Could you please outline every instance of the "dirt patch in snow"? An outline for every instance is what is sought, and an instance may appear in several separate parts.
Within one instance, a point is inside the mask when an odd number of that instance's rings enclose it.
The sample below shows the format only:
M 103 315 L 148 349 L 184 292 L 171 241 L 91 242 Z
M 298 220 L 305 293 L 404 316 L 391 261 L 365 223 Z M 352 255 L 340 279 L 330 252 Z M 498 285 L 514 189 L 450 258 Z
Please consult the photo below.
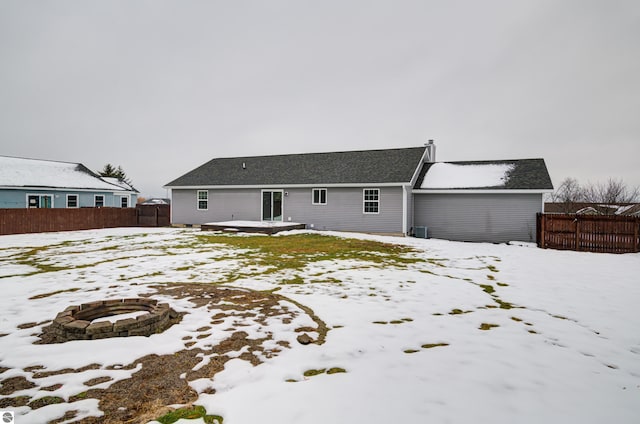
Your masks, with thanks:
M 105 413 L 100 417 L 88 417 L 75 422 L 87 424 L 100 423 L 144 423 L 157 418 L 171 410 L 167 405 L 189 405 L 198 398 L 198 394 L 188 383 L 203 378 L 211 379 L 215 374 L 224 369 L 224 364 L 229 360 L 237 357 L 258 366 L 264 357 L 276 356 L 282 349 L 293 347 L 285 340 L 275 340 L 276 348 L 263 346 L 264 342 L 273 340 L 273 333 L 268 331 L 260 338 L 252 338 L 242 328 L 249 321 L 269 327 L 267 321 L 276 318 L 283 323 L 290 323 L 300 312 L 298 307 L 316 323 L 316 328 L 303 328 L 314 333 L 316 343 L 323 343 L 328 328 L 310 309 L 275 293 L 201 284 L 167 284 L 151 286 L 157 291 L 148 296 L 159 294 L 191 301 L 195 308 L 207 308 L 213 310 L 209 323 L 205 323 L 188 337 L 183 338 L 185 349 L 170 355 L 148 355 L 128 364 L 117 365 L 117 369 L 133 369 L 140 367 L 130 378 L 118 381 L 105 388 L 93 388 L 89 386 L 109 382 L 108 377 L 101 377 L 87 382 L 88 390 L 68 399 L 69 407 L 64 416 L 52 417 L 51 423 L 61 422 L 74 418 L 78 412 L 73 410 L 73 402 L 90 398 L 99 399 L 99 409 Z M 32 373 L 30 379 L 16 378 L 1 380 L 2 394 L 9 395 L 22 389 L 38 386 L 38 379 L 46 376 L 80 371 L 82 369 L 45 370 L 37 366 L 24 371 Z M 26 405 L 34 409 L 65 401 L 54 394 L 48 399 L 33 399 L 23 396 L 7 397 L 0 400 L 0 407 L 8 408 Z M 224 324 L 229 336 L 215 344 L 199 343 L 206 340 L 215 326 Z M 215 393 L 213 388 L 203 389 L 204 393 Z M 294 304 L 297 308 L 288 308 L 282 304 Z M 227 327 L 232 316 L 232 325 Z

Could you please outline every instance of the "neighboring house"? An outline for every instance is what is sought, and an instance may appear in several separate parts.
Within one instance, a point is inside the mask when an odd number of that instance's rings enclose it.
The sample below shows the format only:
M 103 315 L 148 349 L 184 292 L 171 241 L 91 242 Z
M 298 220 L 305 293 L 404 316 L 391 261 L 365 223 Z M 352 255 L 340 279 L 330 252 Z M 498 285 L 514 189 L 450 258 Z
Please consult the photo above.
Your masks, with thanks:
M 91 207 L 135 207 L 138 191 L 130 185 L 115 178 L 101 177 L 79 163 L 74 163 L 0 156 L 0 208 L 68 208 Z
M 640 204 L 636 203 L 623 203 L 609 204 L 597 203 L 575 202 L 546 202 L 544 209 L 544 213 L 571 213 L 589 215 L 607 215 L 630 216 L 640 217 Z
M 430 143 L 422 147 L 394 149 L 226 158 L 214 159 L 187 173 L 166 185 L 171 190 L 172 206 L 172 223 L 194 225 L 218 221 L 241 220 L 299 222 L 313 229 L 414 235 L 415 227 L 425 227 L 429 236 L 454 240 L 500 242 L 514 240 L 535 241 L 535 214 L 542 211 L 542 194 L 551 191 L 552 185 L 544 161 L 540 159 L 482 162 L 435 163 L 435 145 Z
M 151 198 L 145 200 L 141 203 L 139 204 L 144 205 L 170 205 L 171 202 L 169 198 Z

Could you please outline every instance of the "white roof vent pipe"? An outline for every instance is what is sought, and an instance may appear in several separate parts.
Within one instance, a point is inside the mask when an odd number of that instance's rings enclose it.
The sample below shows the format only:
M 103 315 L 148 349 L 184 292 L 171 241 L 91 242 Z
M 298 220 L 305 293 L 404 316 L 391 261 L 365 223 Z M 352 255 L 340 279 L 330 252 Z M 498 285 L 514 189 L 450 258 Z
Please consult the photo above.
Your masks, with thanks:
M 426 149 L 425 162 L 431 163 L 435 162 L 436 147 L 433 140 L 430 139 L 425 145 Z

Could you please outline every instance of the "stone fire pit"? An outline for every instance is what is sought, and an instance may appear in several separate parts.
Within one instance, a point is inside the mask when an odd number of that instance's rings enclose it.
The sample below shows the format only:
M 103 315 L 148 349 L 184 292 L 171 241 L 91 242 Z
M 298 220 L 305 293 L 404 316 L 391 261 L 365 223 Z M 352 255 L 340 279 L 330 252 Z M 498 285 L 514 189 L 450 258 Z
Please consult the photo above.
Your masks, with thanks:
M 165 303 L 158 303 L 157 300 L 146 298 L 130 298 L 124 299 L 106 300 L 71 306 L 58 314 L 50 326 L 45 329 L 45 343 L 59 343 L 74 340 L 90 340 L 116 337 L 139 336 L 149 336 L 163 331 L 179 320 L 180 315 L 172 309 Z M 135 318 L 120 319 L 114 322 L 108 321 L 91 322 L 99 318 L 131 313 L 140 311 L 147 312 Z

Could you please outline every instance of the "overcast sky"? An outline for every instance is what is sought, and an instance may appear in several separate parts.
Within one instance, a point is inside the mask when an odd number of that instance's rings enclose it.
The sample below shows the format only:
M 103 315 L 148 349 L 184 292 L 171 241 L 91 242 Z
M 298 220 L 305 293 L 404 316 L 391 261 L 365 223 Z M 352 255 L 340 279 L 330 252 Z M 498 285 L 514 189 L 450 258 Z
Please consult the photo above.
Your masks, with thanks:
M 222 157 L 421 146 L 430 138 L 437 143 L 438 161 L 531 158 L 544 157 L 555 185 L 567 177 L 594 183 L 617 177 L 633 186 L 640 185 L 640 0 L 618 0 L 348 1 L 165 1 L 161 0 L 55 1 L 0 0 L 0 155 L 79 162 L 98 172 L 107 163 L 121 165 L 143 196 L 165 196 L 163 185 L 214 157 Z

